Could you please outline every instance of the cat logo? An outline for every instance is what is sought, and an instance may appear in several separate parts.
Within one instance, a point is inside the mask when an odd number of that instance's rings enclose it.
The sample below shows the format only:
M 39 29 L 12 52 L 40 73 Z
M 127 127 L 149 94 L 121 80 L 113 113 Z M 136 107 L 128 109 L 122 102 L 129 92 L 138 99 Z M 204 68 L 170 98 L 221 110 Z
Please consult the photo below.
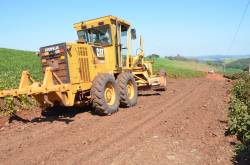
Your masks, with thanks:
M 98 58 L 104 59 L 105 57 L 104 52 L 104 48 L 98 47 L 93 47 L 95 53 Z

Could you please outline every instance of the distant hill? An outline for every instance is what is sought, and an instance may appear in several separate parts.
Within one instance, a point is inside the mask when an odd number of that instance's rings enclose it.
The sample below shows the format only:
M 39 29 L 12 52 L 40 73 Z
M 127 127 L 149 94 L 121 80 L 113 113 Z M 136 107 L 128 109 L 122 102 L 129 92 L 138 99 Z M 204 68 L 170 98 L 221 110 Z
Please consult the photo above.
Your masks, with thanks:
M 248 70 L 248 68 L 250 64 L 250 58 L 242 58 L 244 59 L 240 59 L 227 63 L 226 66 L 230 68 L 240 69 L 244 70 Z
M 197 56 L 196 59 L 200 61 L 223 61 L 227 59 L 236 59 L 234 60 L 244 58 L 250 58 L 250 54 L 248 55 L 211 55 L 201 56 Z

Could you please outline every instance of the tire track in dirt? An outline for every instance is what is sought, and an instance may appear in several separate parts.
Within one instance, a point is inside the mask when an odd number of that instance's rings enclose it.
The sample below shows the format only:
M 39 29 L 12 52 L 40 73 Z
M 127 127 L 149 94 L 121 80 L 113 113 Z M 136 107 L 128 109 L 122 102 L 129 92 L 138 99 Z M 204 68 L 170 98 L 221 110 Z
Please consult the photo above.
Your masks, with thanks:
M 122 150 L 126 150 L 126 147 L 121 148 L 121 146 L 125 146 L 129 147 L 133 145 L 134 144 L 139 143 L 143 139 L 137 138 L 141 136 L 141 133 L 146 133 L 151 130 L 155 127 L 161 122 L 169 117 L 170 114 L 167 113 L 171 111 L 172 110 L 176 110 L 171 112 L 171 119 L 172 118 L 182 112 L 178 107 L 184 108 L 182 107 L 187 106 L 194 103 L 199 96 L 198 94 L 202 91 L 206 92 L 209 90 L 204 90 L 204 86 L 205 82 L 202 82 L 198 84 L 195 87 L 190 89 L 184 93 L 175 100 L 164 105 L 156 112 L 155 113 L 151 113 L 149 114 L 151 115 L 141 122 L 136 124 L 136 126 L 134 126 L 128 130 L 128 131 L 109 141 L 100 146 L 101 150 L 95 149 L 90 153 L 86 155 L 86 153 L 82 153 L 80 156 L 81 158 L 84 154 L 87 159 L 86 162 L 83 158 L 78 161 L 77 161 L 73 163 L 80 164 L 78 163 L 91 164 L 99 164 L 97 163 L 101 161 L 96 157 L 96 155 L 100 156 L 101 158 L 102 162 L 102 164 L 106 157 L 108 161 L 109 162 L 105 162 L 105 164 L 109 164 L 113 161 L 112 160 L 108 155 L 115 155 L 117 156 Z M 195 99 L 194 101 L 190 102 L 188 101 L 191 99 Z M 131 139 L 136 139 L 132 142 Z M 167 108 L 166 112 L 163 110 Z M 180 105 L 179 103 L 184 103 Z M 104 155 L 106 156 L 101 156 L 100 155 Z

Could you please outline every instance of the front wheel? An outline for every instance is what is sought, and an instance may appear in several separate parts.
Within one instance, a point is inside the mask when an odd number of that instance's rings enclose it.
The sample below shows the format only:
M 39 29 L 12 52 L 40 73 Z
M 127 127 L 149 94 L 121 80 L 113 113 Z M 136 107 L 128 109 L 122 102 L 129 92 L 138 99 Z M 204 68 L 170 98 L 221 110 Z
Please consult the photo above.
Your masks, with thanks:
M 132 74 L 128 72 L 124 72 L 124 73 L 119 74 L 118 79 L 119 88 L 120 92 L 120 100 L 121 106 L 126 107 L 131 107 L 137 104 L 138 94 L 138 89 L 137 84 L 135 80 L 133 75 Z

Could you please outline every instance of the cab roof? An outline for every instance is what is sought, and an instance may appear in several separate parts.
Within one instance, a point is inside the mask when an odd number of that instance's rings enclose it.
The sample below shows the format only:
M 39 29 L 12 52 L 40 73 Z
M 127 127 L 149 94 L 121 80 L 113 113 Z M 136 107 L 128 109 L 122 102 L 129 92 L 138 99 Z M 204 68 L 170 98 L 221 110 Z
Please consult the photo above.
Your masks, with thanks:
M 79 22 L 74 24 L 74 27 L 77 31 L 83 29 L 84 26 L 84 29 L 90 28 L 92 27 L 96 27 L 101 25 L 110 24 L 113 22 L 111 21 L 116 21 L 116 20 L 123 24 L 127 26 L 130 26 L 130 23 L 124 20 L 117 17 L 115 16 L 110 15 L 106 16 L 98 18 L 85 21 Z

